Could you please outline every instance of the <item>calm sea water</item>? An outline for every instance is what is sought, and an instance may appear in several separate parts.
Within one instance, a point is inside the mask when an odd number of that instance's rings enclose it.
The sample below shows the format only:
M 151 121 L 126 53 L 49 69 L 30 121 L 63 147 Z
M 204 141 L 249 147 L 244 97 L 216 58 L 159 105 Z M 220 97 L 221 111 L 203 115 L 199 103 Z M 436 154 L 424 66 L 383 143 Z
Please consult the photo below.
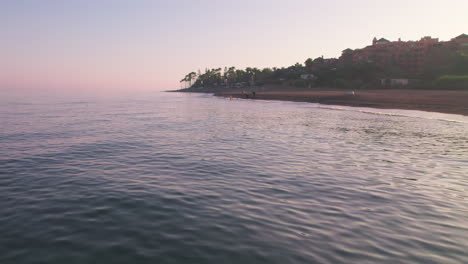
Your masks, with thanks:
M 321 106 L 316 104 L 222 99 L 208 95 L 156 93 L 148 95 L 77 100 L 49 98 L 2 100 L 0 111 L 0 263 L 307 263 L 468 263 L 468 117 L 421 112 Z

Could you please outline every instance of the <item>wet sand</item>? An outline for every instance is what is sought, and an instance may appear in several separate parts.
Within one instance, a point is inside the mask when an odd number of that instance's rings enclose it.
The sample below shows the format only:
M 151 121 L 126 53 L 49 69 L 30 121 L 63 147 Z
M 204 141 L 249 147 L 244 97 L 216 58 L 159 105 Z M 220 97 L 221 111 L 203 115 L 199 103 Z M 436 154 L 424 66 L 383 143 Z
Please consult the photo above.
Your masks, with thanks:
M 250 90 L 246 90 L 246 95 L 239 91 L 231 91 L 214 93 L 218 96 L 252 99 L 275 100 L 310 102 L 325 104 L 380 108 L 391 109 L 400 109 L 417 110 L 464 115 L 468 116 L 468 91 L 448 90 L 411 90 L 407 89 L 395 90 L 361 90 L 355 91 L 354 96 L 350 90 L 283 90 L 273 89 L 275 90 L 257 91 L 254 97 Z

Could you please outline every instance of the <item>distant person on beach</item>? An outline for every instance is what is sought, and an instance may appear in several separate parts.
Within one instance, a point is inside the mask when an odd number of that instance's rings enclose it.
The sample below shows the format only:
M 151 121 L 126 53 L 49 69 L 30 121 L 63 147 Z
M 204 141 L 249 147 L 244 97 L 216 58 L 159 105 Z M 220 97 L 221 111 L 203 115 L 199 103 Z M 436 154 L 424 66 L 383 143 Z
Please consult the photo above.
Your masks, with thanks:
M 256 96 L 256 92 L 254 91 L 252 91 L 252 96 L 255 97 Z

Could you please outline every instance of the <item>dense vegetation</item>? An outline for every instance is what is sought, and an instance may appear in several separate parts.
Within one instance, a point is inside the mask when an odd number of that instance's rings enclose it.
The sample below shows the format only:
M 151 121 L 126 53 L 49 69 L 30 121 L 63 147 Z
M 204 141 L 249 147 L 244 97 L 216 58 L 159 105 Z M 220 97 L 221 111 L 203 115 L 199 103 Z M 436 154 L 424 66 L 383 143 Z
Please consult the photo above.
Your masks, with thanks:
M 375 88 L 381 87 L 380 78 L 406 78 L 412 80 L 412 87 L 417 88 L 432 89 L 468 89 L 468 46 L 461 50 L 455 51 L 439 46 L 431 51 L 421 72 L 417 74 L 410 74 L 394 65 L 383 68 L 371 62 L 347 65 L 337 60 L 326 60 L 321 57 L 314 59 L 307 59 L 303 64 L 297 63 L 289 67 L 275 68 L 265 68 L 261 69 L 250 67 L 243 69 L 236 69 L 236 67 L 207 69 L 202 73 L 200 71 L 187 74 L 180 82 L 187 87 L 197 88 L 206 87 L 228 88 L 282 84 L 294 87 L 330 87 L 356 89 Z

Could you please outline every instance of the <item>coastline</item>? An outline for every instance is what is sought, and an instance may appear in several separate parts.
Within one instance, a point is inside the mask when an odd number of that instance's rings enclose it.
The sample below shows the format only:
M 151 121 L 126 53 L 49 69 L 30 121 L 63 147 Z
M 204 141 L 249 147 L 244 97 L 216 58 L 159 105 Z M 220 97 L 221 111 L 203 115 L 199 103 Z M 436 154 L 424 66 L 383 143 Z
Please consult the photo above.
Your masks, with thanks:
M 310 89 L 290 90 L 274 88 L 272 89 L 251 89 L 245 89 L 245 93 L 241 90 L 219 91 L 214 91 L 214 96 L 248 99 L 271 100 L 306 102 L 317 103 L 331 105 L 339 105 L 361 107 L 367 107 L 389 109 L 420 110 L 424 111 L 463 115 L 468 117 L 468 91 L 464 90 L 415 90 L 411 89 L 367 90 L 355 90 L 354 96 L 351 90 Z M 251 93 L 255 90 L 255 96 Z

